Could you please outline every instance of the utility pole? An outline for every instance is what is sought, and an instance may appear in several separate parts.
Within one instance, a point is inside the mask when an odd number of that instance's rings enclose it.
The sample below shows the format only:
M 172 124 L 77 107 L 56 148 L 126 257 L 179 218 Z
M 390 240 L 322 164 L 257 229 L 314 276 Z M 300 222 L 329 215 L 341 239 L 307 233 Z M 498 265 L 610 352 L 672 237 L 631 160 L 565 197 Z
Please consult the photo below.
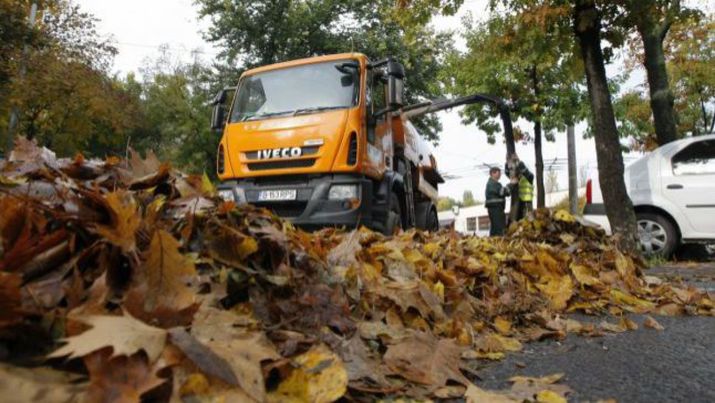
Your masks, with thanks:
M 575 136 L 575 129 L 573 125 L 568 125 L 567 130 L 568 164 L 569 194 L 569 209 L 571 214 L 577 214 L 578 206 L 578 194 L 577 171 Z
M 9 120 L 8 127 L 6 148 L 7 158 L 9 155 L 14 146 L 15 131 L 19 120 L 20 111 L 18 106 L 14 105 L 12 108 Z M 19 79 L 23 80 L 26 74 L 27 67 L 26 64 L 30 49 L 29 44 L 25 44 L 19 70 Z M 38 7 L 36 2 L 33 2 L 31 6 L 30 13 L 28 21 L 28 25 L 30 29 L 34 28 Z

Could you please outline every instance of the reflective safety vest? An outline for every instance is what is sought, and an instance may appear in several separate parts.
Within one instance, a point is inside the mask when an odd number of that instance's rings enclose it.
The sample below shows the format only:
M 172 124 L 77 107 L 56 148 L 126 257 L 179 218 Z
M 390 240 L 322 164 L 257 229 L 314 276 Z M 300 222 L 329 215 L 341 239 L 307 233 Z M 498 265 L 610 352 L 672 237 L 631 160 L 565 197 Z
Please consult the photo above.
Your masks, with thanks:
M 519 200 L 525 202 L 531 202 L 533 199 L 533 185 L 522 175 L 518 183 L 519 195 Z

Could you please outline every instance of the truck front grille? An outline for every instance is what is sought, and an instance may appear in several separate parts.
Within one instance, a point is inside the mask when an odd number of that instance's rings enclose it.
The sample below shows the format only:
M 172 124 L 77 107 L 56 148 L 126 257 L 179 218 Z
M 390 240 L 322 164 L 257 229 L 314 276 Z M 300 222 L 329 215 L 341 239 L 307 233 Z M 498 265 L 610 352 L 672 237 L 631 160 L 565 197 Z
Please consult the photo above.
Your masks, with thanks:
M 284 218 L 294 218 L 300 216 L 304 212 L 307 205 L 307 201 L 292 201 L 288 202 L 262 202 L 254 203 L 255 206 L 262 207 L 266 208 L 272 211 L 277 215 Z
M 256 171 L 276 169 L 304 168 L 312 167 L 316 161 L 315 157 L 310 159 L 286 160 L 271 161 L 263 162 L 256 162 L 248 163 L 248 169 L 252 171 Z

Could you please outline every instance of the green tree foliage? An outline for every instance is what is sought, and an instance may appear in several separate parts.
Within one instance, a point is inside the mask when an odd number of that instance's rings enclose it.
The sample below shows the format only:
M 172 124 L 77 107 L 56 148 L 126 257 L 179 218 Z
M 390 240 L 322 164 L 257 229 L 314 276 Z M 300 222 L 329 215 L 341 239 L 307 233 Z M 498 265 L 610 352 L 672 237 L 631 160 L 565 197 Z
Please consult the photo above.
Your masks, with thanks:
M 212 21 L 205 39 L 223 47 L 221 58 L 229 67 L 222 70 L 241 71 L 248 68 L 283 61 L 319 55 L 353 51 L 364 53 L 374 60 L 392 56 L 404 63 L 407 71 L 406 100 L 411 103 L 434 98 L 442 94 L 436 78 L 443 62 L 442 53 L 450 48 L 451 40 L 449 34 L 437 34 L 423 24 L 403 29 L 396 17 L 393 0 L 372 1 L 362 0 L 269 0 L 251 1 L 197 0 L 200 15 Z M 436 141 L 441 127 L 435 115 L 416 120 L 416 126 L 426 138 Z M 236 74 L 229 74 L 227 78 L 234 80 Z M 235 80 L 223 83 L 235 85 Z
M 468 50 L 465 54 L 452 54 L 445 76 L 450 91 L 459 95 L 466 95 L 476 92 L 487 93 L 501 97 L 509 104 L 514 119 L 523 118 L 533 124 L 533 135 L 523 135 L 522 140 L 532 139 L 535 147 L 538 205 L 544 207 L 544 191 L 543 160 L 541 148 L 542 138 L 553 139 L 554 132 L 580 120 L 584 114 L 583 72 L 568 24 L 561 24 L 549 30 L 547 26 L 554 18 L 554 14 L 559 17 L 568 10 L 536 7 L 516 14 L 494 14 L 482 24 L 469 21 L 465 24 Z M 494 119 L 494 110 L 486 105 L 479 104 L 466 107 L 463 115 L 465 123 L 475 123 L 486 132 L 491 143 L 500 126 Z
M 24 43 L 29 46 L 27 54 L 22 56 L 19 43 L 15 44 L 14 62 L 11 66 L 7 90 L 8 96 L 0 98 L 0 112 L 6 117 L 14 104 L 20 112 L 19 133 L 38 140 L 41 144 L 51 147 L 63 156 L 80 151 L 93 155 L 121 152 L 125 146 L 126 134 L 135 128 L 136 120 L 131 111 L 136 109 L 138 100 L 125 91 L 123 83 L 107 75 L 107 71 L 116 52 L 114 47 L 96 33 L 96 21 L 92 16 L 81 11 L 77 5 L 65 0 L 40 2 L 42 19 L 38 20 L 30 41 Z M 20 8 L 25 19 L 28 8 L 23 3 Z M 20 60 L 26 67 L 26 74 L 20 74 Z
M 670 28 L 668 37 L 665 42 L 665 58 L 671 86 L 675 101 L 674 106 L 676 112 L 679 135 L 691 134 L 696 135 L 712 132 L 715 119 L 715 75 L 711 74 L 715 67 L 715 18 L 711 15 L 700 18 L 696 16 L 677 22 Z M 621 136 L 632 138 L 631 149 L 646 150 L 656 148 L 659 144 L 654 125 L 652 112 L 645 88 L 639 87 L 622 94 L 615 103 Z M 632 50 L 638 57 L 642 57 L 637 50 Z
M 666 42 L 666 57 L 676 99 L 675 107 L 678 115 L 681 133 L 689 132 L 696 135 L 707 133 L 712 133 L 715 128 L 715 72 L 715 15 L 711 14 L 702 19 L 692 18 L 674 25 Z
M 463 193 L 461 206 L 466 207 L 470 207 L 476 205 L 477 205 L 477 203 L 471 190 L 465 190 Z
M 22 47 L 26 44 L 31 45 L 35 40 L 33 32 L 29 27 L 27 21 L 27 10 L 29 10 L 29 6 L 26 1 L 20 0 L 0 0 L 0 93 L 6 94 L 8 81 L 10 81 L 11 75 L 16 66 L 18 60 L 21 56 Z
M 442 211 L 451 211 L 453 207 L 458 205 L 458 203 L 455 199 L 448 197 L 440 197 L 438 200 L 437 206 L 437 210 L 441 212 Z
M 650 103 L 653 115 L 653 123 L 657 141 L 661 145 L 674 140 L 678 137 L 674 104 L 674 98 L 669 81 L 669 76 L 666 66 L 666 59 L 664 49 L 664 42 L 673 24 L 681 20 L 700 15 L 696 10 L 684 7 L 681 0 L 620 0 L 615 2 L 622 5 L 625 12 L 616 16 L 615 23 L 625 28 L 634 27 L 640 39 L 640 47 L 643 51 L 642 63 L 646 70 L 649 87 Z
M 220 136 L 210 129 L 211 107 L 208 102 L 215 89 L 212 86 L 212 70 L 197 59 L 191 63 L 184 63 L 173 61 L 168 49 L 164 49 L 156 60 L 142 71 L 145 81 L 142 87 L 142 113 L 145 119 L 141 134 L 134 139 L 133 143 L 139 149 L 154 149 L 162 158 L 173 161 L 187 171 L 215 175 L 215 156 Z M 161 146 L 156 150 L 156 144 Z

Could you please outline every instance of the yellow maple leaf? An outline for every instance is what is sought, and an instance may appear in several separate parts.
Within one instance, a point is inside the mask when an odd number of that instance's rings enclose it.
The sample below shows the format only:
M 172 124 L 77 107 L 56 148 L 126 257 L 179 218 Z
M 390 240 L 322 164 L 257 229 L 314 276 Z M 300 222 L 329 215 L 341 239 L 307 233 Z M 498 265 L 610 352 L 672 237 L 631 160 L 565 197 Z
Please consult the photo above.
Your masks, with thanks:
M 324 345 L 320 345 L 293 359 L 294 369 L 287 378 L 280 383 L 277 389 L 267 395 L 268 402 L 287 402 L 285 401 L 323 403 L 332 402 L 342 397 L 347 392 L 348 374 L 341 359 Z
M 145 262 L 142 266 L 144 277 L 146 281 L 146 296 L 145 307 L 149 310 L 162 306 L 178 309 L 184 308 L 194 303 L 194 293 L 185 285 L 188 278 L 197 274 L 193 261 L 179 252 L 180 244 L 172 235 L 163 230 L 157 230 L 153 236 L 147 253 Z
M 123 191 L 111 192 L 105 199 L 110 210 L 110 225 L 97 225 L 94 229 L 95 232 L 105 238 L 111 243 L 121 248 L 125 253 L 133 251 L 136 246 L 135 239 L 135 234 L 140 225 L 141 221 L 138 211 L 137 205 L 130 193 Z
M 566 399 L 555 392 L 550 390 L 543 390 L 538 392 L 536 396 L 536 402 L 541 403 L 566 403 L 567 401 Z
M 564 309 L 568 301 L 573 296 L 573 283 L 570 276 L 566 275 L 566 276 L 553 277 L 545 284 L 537 284 L 536 287 L 550 299 L 552 309 L 559 311 Z

